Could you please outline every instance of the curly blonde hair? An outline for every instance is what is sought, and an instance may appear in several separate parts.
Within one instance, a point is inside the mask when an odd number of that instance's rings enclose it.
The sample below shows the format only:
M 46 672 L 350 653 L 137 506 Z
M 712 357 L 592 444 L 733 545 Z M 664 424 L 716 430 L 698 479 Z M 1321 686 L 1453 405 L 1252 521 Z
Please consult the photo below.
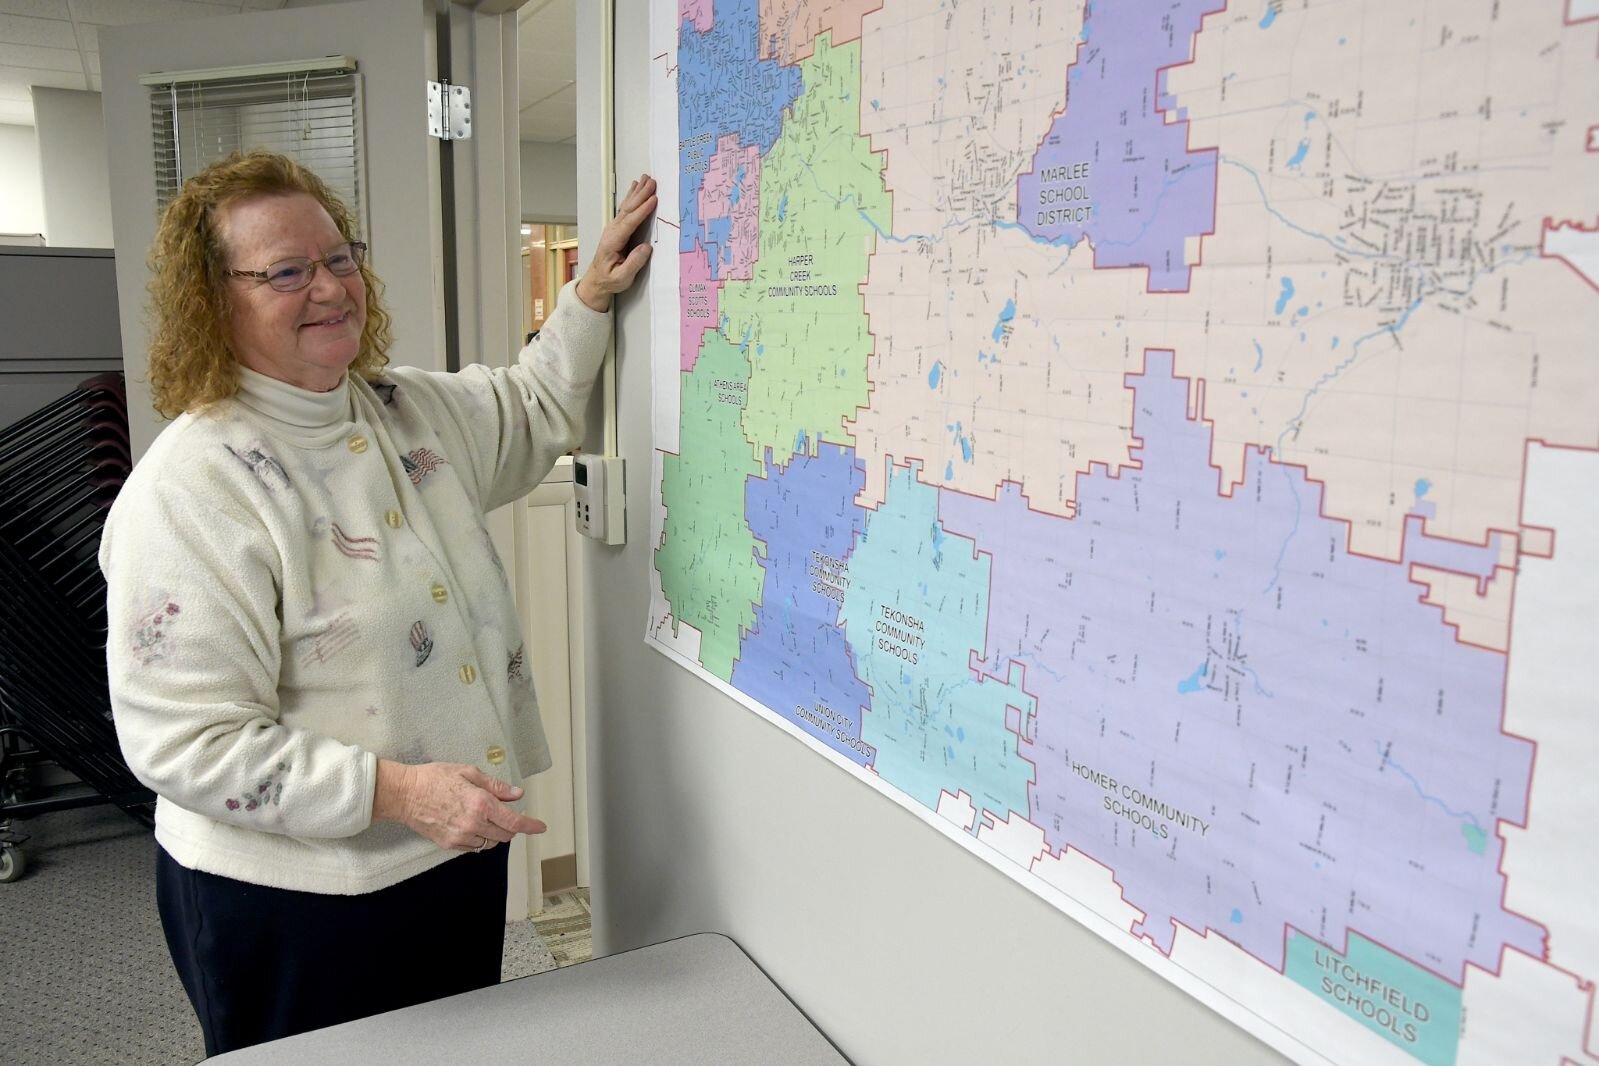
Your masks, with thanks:
M 238 200 L 259 195 L 309 194 L 321 204 L 346 240 L 357 239 L 355 218 L 335 193 L 314 173 L 285 156 L 260 150 L 234 153 L 190 178 L 162 213 L 149 257 L 150 331 L 149 379 L 155 409 L 166 418 L 235 396 L 240 386 L 239 366 L 230 339 L 226 252 L 218 231 L 220 209 Z M 382 285 L 366 261 L 359 270 L 367 291 L 366 316 L 359 352 L 349 369 L 371 381 L 387 365 L 392 321 L 382 301 Z

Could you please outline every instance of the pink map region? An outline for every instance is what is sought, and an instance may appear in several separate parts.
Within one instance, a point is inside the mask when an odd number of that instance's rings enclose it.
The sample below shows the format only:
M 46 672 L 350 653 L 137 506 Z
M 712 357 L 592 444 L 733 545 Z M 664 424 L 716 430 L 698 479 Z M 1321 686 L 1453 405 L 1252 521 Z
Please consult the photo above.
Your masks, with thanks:
M 775 58 L 786 64 L 794 63 L 813 55 L 815 37 L 830 30 L 832 43 L 835 47 L 861 36 L 863 16 L 881 8 L 883 0 L 761 0 L 759 21 L 761 46 L 759 55 L 764 59 Z
M 754 263 L 759 254 L 759 202 L 760 154 L 755 145 L 740 147 L 736 132 L 722 135 L 708 164 L 700 194 L 700 215 L 707 233 L 714 241 L 708 248 L 713 274 L 718 280 L 751 280 Z
M 700 33 L 708 33 L 714 28 L 714 0 L 681 0 L 681 23 L 692 22 Z
M 706 251 L 697 243 L 693 251 L 680 253 L 680 294 L 683 310 L 681 321 L 680 354 L 681 370 L 686 373 L 692 370 L 697 359 L 705 330 L 717 328 L 719 320 L 719 295 L 720 283 L 713 279 Z

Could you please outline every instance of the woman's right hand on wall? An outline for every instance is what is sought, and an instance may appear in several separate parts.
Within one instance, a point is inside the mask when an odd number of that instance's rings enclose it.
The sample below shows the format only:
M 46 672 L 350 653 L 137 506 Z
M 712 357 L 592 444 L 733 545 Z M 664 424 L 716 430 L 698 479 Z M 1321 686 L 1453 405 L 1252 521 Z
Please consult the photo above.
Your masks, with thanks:
M 444 849 L 474 851 L 509 841 L 517 834 L 544 833 L 546 824 L 516 811 L 507 805 L 521 797 L 524 790 L 492 776 L 472 765 L 440 762 L 411 765 L 379 759 L 372 821 L 399 821 Z
M 645 173 L 633 182 L 618 208 L 615 216 L 602 231 L 591 266 L 580 276 L 575 290 L 580 300 L 595 311 L 609 311 L 613 294 L 625 291 L 631 286 L 651 254 L 652 246 L 646 242 L 629 248 L 630 241 L 657 209 L 656 181 Z

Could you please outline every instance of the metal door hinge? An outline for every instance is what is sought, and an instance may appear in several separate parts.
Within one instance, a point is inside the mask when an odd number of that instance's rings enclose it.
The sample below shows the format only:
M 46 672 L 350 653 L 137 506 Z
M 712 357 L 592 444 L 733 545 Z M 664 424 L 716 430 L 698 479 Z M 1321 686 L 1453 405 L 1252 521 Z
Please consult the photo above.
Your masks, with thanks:
M 442 82 L 428 81 L 428 120 L 430 136 L 449 141 L 471 139 L 471 96 L 469 87 Z

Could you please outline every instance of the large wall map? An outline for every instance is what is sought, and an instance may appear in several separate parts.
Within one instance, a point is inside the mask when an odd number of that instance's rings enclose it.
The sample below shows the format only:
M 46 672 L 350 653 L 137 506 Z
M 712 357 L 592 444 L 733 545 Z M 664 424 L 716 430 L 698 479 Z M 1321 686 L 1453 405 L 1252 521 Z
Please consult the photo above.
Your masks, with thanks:
M 677 256 L 657 255 L 653 599 L 647 639 L 1282 1050 L 1307 1062 L 1598 1063 L 1599 914 L 1587 899 L 1599 783 L 1599 2 L 1178 0 L 1040 4 L 1024 0 L 655 0 L 655 161 Z

